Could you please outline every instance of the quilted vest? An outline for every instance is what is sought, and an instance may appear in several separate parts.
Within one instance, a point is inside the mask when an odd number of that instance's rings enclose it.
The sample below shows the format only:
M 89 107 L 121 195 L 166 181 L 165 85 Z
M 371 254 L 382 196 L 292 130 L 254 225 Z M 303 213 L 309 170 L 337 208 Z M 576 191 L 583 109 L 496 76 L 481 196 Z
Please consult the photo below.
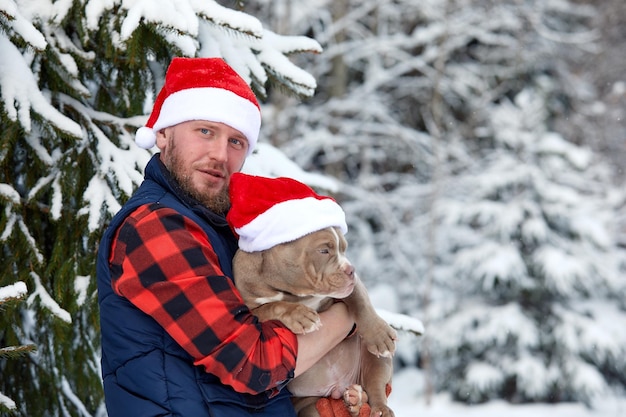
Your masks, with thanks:
M 176 184 L 172 180 L 156 154 L 146 166 L 144 182 L 112 220 L 101 241 L 97 261 L 97 281 L 100 312 L 102 351 L 101 363 L 106 406 L 109 417 L 142 417 L 165 416 L 206 417 L 295 416 L 289 392 L 285 389 L 270 399 L 267 394 L 250 395 L 236 392 L 229 386 L 221 384 L 218 378 L 193 365 L 193 358 L 179 346 L 156 321 L 136 308 L 126 299 L 117 295 L 112 289 L 108 258 L 113 238 L 117 229 L 128 215 L 142 205 L 156 202 L 179 212 L 198 224 L 205 231 L 216 253 L 222 270 L 226 276 L 232 277 L 232 259 L 237 248 L 237 241 L 223 218 L 217 216 L 199 204 L 180 197 Z

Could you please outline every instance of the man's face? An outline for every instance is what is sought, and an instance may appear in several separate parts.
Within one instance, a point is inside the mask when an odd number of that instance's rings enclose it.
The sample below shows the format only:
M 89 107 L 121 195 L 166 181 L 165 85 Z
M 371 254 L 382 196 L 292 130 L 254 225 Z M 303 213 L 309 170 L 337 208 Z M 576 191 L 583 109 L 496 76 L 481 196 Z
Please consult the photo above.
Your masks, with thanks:
M 241 132 L 222 123 L 203 121 L 188 121 L 158 131 L 156 143 L 161 152 L 161 160 L 183 189 L 191 196 L 202 203 L 210 209 L 218 213 L 225 213 L 229 206 L 228 191 L 228 186 L 231 174 L 239 171 L 242 167 L 246 157 L 249 145 L 245 136 Z

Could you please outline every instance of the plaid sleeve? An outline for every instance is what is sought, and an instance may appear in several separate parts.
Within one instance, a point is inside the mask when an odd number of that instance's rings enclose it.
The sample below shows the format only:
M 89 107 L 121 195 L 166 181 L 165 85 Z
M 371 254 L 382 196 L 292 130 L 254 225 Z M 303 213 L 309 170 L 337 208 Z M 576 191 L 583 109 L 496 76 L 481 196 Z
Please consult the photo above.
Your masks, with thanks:
M 110 261 L 113 289 L 141 310 L 155 319 L 195 360 L 195 364 L 201 366 L 237 391 L 255 394 L 281 386 L 293 376 L 297 350 L 297 337 L 277 322 L 260 323 L 249 311 L 231 279 L 223 275 L 216 256 L 206 234 L 197 224 L 171 209 L 155 205 L 147 205 L 139 208 L 120 226 L 113 244 Z

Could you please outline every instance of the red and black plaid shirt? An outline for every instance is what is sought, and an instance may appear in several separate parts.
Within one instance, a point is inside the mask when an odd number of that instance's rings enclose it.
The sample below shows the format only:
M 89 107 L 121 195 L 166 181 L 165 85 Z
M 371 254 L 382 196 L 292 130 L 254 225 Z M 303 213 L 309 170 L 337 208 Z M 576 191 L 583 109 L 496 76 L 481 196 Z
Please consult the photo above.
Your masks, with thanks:
M 126 298 L 135 306 L 155 319 L 194 359 L 195 365 L 201 366 L 237 391 L 254 394 L 273 389 L 293 377 L 297 350 L 297 340 L 295 335 L 277 322 L 259 323 L 245 305 L 232 280 L 224 275 L 206 234 L 198 225 L 174 210 L 154 204 L 140 207 L 127 218 L 118 230 L 111 252 L 112 287 L 116 293 Z

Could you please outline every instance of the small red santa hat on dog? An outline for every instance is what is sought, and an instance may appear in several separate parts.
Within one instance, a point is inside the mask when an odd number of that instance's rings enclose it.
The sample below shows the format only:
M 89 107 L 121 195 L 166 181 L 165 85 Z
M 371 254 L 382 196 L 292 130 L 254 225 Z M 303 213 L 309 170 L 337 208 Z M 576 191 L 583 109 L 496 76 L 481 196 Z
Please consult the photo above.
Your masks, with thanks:
M 261 123 L 260 107 L 254 93 L 246 82 L 221 58 L 184 58 L 176 57 L 171 62 L 167 70 L 164 84 L 155 101 L 152 112 L 145 126 L 138 129 L 135 138 L 136 145 L 148 150 L 156 144 L 156 131 L 190 120 L 204 120 L 226 124 L 244 134 L 249 143 L 248 155 L 252 152 L 257 142 Z
M 231 207 L 227 215 L 227 222 L 239 236 L 239 248 L 247 253 L 265 250 L 282 243 L 286 243 L 327 227 L 338 227 L 345 234 L 347 230 L 344 210 L 330 197 L 318 195 L 308 186 L 293 179 L 284 177 L 271 178 L 235 173 L 231 176 L 229 191 L 231 203 Z

